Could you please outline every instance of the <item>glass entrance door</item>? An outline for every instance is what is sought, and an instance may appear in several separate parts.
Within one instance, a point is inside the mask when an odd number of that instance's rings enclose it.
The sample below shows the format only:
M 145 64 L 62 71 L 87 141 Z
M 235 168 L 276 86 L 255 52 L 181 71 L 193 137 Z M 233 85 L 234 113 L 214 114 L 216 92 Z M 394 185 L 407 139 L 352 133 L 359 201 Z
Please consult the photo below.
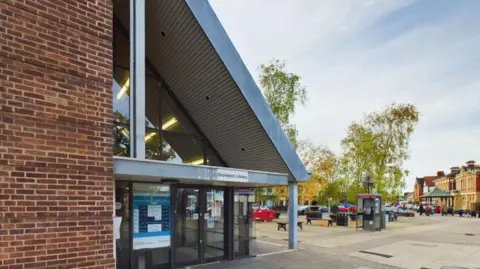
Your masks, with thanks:
M 200 202 L 200 190 L 197 188 L 176 188 L 175 221 L 175 241 L 174 250 L 176 253 L 176 265 L 183 265 L 200 263 L 201 243 L 200 245 L 201 235 L 201 226 L 203 226 L 201 221 Z
M 175 231 L 174 244 L 175 258 L 177 266 L 182 266 L 207 262 L 214 260 L 223 259 L 225 256 L 225 226 L 224 201 L 225 193 L 224 189 L 212 188 L 192 188 L 179 186 L 175 189 L 175 204 L 174 209 L 175 219 Z
M 223 189 L 215 189 L 209 188 L 205 189 L 206 203 L 206 212 L 204 215 L 204 236 L 205 240 L 204 249 L 204 259 L 208 261 L 225 258 L 225 220 L 224 201 L 225 193 Z

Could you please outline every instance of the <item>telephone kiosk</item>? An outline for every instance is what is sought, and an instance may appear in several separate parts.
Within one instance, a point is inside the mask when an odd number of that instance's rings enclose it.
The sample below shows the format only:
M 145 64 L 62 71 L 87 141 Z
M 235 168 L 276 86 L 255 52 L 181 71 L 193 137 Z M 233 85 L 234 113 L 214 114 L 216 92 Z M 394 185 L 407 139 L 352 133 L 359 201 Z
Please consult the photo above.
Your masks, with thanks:
M 382 224 L 382 214 L 383 216 L 382 207 L 382 198 L 380 194 L 357 194 L 357 219 L 356 229 L 361 228 L 368 231 L 380 231 L 385 228 Z

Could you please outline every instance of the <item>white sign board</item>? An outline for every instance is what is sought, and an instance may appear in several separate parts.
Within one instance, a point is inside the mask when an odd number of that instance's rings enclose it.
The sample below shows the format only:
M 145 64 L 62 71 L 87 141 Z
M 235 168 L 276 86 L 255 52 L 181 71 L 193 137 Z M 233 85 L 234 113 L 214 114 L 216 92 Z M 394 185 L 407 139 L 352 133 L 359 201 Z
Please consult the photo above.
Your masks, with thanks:
M 216 175 L 216 179 L 220 181 L 239 182 L 248 182 L 248 172 L 246 171 L 229 170 L 225 169 L 217 169 Z

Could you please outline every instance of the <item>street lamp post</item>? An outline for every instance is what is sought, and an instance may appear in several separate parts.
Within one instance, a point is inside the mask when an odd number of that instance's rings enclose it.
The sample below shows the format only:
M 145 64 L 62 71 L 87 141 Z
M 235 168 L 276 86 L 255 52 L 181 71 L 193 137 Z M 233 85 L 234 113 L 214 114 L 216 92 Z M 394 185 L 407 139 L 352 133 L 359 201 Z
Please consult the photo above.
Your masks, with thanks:
M 374 183 L 372 181 L 370 176 L 366 176 L 365 181 L 364 179 L 363 185 L 365 189 L 368 192 L 366 193 L 370 193 L 373 188 Z
M 329 197 L 328 200 L 328 214 L 330 214 L 330 210 L 331 206 L 332 197 Z

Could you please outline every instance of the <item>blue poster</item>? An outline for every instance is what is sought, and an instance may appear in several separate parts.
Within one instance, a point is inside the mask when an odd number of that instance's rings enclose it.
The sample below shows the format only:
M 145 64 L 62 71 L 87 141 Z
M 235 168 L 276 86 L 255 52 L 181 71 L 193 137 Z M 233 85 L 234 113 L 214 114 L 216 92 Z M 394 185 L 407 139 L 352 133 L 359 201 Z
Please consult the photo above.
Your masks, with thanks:
M 169 186 L 157 184 L 137 183 L 133 183 L 133 190 L 133 249 L 143 249 L 167 247 L 170 246 L 170 190 Z

